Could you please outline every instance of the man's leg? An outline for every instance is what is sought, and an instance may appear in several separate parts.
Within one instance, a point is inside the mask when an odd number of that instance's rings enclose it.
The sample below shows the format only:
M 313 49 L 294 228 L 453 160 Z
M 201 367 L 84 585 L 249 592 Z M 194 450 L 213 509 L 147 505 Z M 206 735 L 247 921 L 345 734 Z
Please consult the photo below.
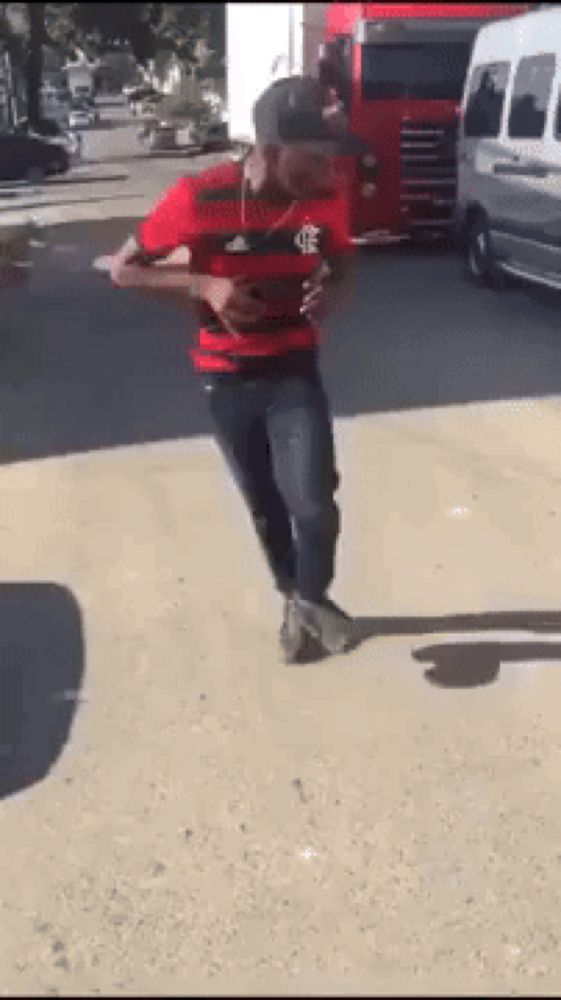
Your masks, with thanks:
M 214 386 L 208 393 L 210 409 L 215 425 L 215 437 L 249 509 L 260 542 L 279 591 L 287 595 L 293 591 L 295 576 L 295 556 L 291 522 L 286 506 L 274 480 L 269 444 L 265 421 L 267 387 L 265 383 L 246 383 L 240 382 Z
M 340 529 L 340 515 L 334 496 L 339 480 L 335 463 L 333 432 L 326 396 L 319 375 L 310 377 L 288 377 L 277 382 L 268 418 L 268 427 L 276 482 L 293 520 L 296 546 L 296 588 L 301 615 L 307 628 L 331 652 L 342 652 L 351 642 L 351 622 L 326 596 L 334 575 L 336 545 Z

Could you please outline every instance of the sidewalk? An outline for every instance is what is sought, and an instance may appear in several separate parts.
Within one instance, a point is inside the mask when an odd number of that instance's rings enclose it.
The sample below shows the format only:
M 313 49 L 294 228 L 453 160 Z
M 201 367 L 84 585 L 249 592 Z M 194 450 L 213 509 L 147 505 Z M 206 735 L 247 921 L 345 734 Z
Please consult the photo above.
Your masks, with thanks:
M 68 175 L 50 178 L 41 186 L 32 186 L 24 182 L 0 182 L 0 221 L 5 224 L 28 224 L 33 216 L 39 225 L 49 226 L 67 223 L 135 215 L 139 216 L 148 209 L 164 188 L 182 173 L 193 173 L 201 169 L 201 165 L 212 165 L 230 154 L 220 153 L 188 156 L 178 153 L 171 156 L 164 154 L 134 158 L 118 157 L 115 162 L 87 162 L 73 168 Z
M 4 582 L 0 584 L 0 886 L 0 996 L 264 995 L 558 995 L 561 984 L 560 778 L 561 542 L 558 310 L 521 294 L 489 296 L 462 281 L 454 258 L 381 253 L 360 256 L 355 305 L 327 332 L 323 366 L 335 418 L 343 528 L 333 598 L 368 624 L 370 638 L 351 654 L 298 669 L 278 663 L 277 634 L 281 612 L 247 514 L 210 437 L 212 426 L 203 393 L 184 356 L 194 317 L 110 285 L 90 264 L 124 239 L 150 190 L 134 177 L 123 196 L 108 184 L 107 200 L 86 203 L 87 222 L 55 231 L 28 290 L 3 294 L 0 378 L 0 523 Z M 44 208 L 73 220 L 81 205 Z

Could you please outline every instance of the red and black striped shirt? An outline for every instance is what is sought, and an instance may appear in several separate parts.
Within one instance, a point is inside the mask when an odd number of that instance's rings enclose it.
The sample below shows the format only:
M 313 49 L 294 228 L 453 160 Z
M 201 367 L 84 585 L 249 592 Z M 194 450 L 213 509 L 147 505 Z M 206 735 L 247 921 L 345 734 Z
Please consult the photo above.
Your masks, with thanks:
M 352 250 L 347 223 L 347 201 L 342 189 L 329 197 L 296 202 L 281 226 L 269 232 L 287 210 L 287 204 L 246 191 L 246 223 L 242 225 L 241 198 L 243 166 L 231 162 L 202 172 L 199 176 L 182 178 L 168 190 L 139 227 L 138 241 L 143 253 L 152 258 L 163 258 L 184 245 L 190 250 L 190 271 L 224 277 L 241 276 L 256 285 L 267 308 L 263 321 L 238 331 L 236 338 L 228 332 L 207 304 L 198 303 L 200 326 L 197 345 L 190 352 L 195 368 L 203 372 L 239 372 L 249 368 L 259 359 L 274 368 L 276 363 L 294 352 L 316 352 L 318 344 L 318 329 L 300 313 L 303 295 L 303 282 L 326 260 Z

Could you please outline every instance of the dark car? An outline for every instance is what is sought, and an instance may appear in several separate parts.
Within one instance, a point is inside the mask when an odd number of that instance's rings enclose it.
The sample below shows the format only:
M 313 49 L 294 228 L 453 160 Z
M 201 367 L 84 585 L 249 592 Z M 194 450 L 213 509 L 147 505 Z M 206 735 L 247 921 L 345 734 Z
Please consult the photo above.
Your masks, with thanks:
M 151 100 L 157 99 L 161 96 L 151 85 L 146 85 L 142 86 L 138 86 L 128 92 L 127 99 L 129 104 L 137 103 L 142 100 L 152 99 Z
M 10 133 L 0 133 L 0 180 L 18 180 L 22 179 L 37 180 L 41 177 L 65 172 L 69 169 L 70 161 L 68 153 L 62 145 L 36 135 Z
M 59 123 L 54 118 L 40 118 L 35 127 L 31 128 L 27 118 L 23 118 L 19 119 L 14 127 L 14 132 L 21 134 L 25 134 L 32 132 L 43 137 L 63 137 L 64 131 Z
M 13 131 L 19 134 L 24 134 L 51 139 L 59 144 L 63 144 L 67 152 L 72 156 L 76 156 L 81 151 L 81 137 L 63 126 L 53 118 L 42 118 L 34 128 L 30 127 L 29 122 L 27 118 L 20 118 L 14 127 Z

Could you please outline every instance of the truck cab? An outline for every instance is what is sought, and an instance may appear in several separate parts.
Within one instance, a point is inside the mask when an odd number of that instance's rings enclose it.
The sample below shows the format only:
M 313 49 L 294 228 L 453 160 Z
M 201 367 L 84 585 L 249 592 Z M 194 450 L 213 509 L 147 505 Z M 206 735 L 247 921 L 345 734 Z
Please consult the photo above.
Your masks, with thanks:
M 334 4 L 328 6 L 326 18 L 326 42 L 321 52 L 320 75 L 328 87 L 335 87 L 346 110 L 351 130 L 364 141 L 368 151 L 343 167 L 349 181 L 351 230 L 357 243 L 389 243 L 409 238 L 446 236 L 453 226 L 456 191 L 456 153 L 458 114 L 473 42 L 479 28 L 490 20 L 512 16 L 528 9 L 528 4 Z

